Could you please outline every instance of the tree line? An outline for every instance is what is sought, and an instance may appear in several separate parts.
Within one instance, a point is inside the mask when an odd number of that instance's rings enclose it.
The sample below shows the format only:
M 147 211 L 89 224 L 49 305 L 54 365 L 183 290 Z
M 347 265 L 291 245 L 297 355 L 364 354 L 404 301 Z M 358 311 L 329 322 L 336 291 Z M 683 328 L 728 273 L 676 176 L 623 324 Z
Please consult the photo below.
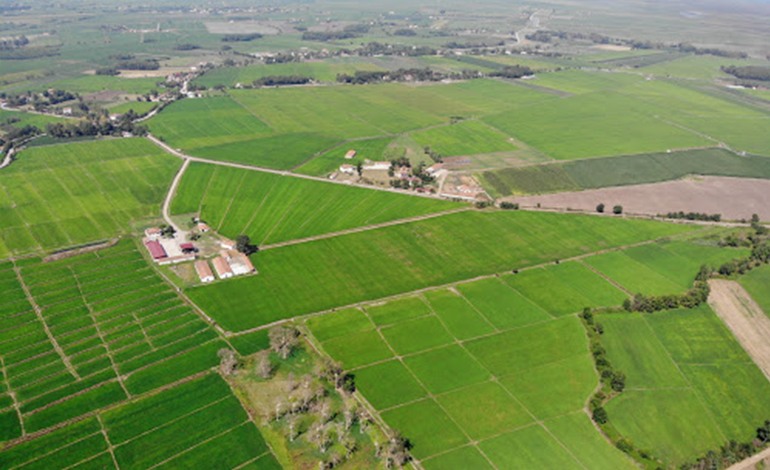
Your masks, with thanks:
M 252 33 L 250 34 L 229 34 L 222 36 L 221 41 L 224 42 L 249 42 L 263 37 L 263 35 L 258 33 Z
M 680 219 L 696 221 L 707 221 L 720 222 L 722 217 L 721 214 L 710 214 L 704 213 L 690 212 L 686 213 L 682 211 L 677 212 L 670 212 L 664 215 L 660 215 L 658 216 L 670 219 Z
M 756 66 L 722 66 L 721 70 L 726 73 L 741 79 L 763 81 L 770 81 L 770 67 Z

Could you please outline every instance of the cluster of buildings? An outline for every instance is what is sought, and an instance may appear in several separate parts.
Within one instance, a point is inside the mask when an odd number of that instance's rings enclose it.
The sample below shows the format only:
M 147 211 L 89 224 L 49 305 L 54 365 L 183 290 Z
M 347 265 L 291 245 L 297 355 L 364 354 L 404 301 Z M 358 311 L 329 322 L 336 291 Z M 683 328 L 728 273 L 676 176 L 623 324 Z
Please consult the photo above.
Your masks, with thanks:
M 145 230 L 145 235 L 143 242 L 153 260 L 160 265 L 166 265 L 195 260 L 197 249 L 194 244 L 184 242 L 180 244 L 176 237 L 168 238 L 164 238 L 162 230 L 158 227 L 153 227 Z
M 219 251 L 219 256 L 213 258 L 211 263 L 204 259 L 196 261 L 195 266 L 196 272 L 201 282 L 206 283 L 215 281 L 214 272 L 219 279 L 226 279 L 237 276 L 256 273 L 256 270 L 248 256 L 235 250 L 235 243 L 229 240 L 223 239 L 221 245 L 223 249 Z M 213 263 L 214 270 L 210 268 Z

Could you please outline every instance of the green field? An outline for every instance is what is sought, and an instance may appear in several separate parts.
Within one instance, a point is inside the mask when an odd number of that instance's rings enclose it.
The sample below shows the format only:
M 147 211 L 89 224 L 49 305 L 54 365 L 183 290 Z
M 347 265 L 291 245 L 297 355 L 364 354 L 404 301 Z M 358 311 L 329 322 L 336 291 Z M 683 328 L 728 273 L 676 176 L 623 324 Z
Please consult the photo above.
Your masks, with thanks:
M 231 238 L 245 233 L 257 244 L 273 243 L 307 237 L 463 207 L 459 204 L 443 200 L 426 198 L 273 174 L 198 163 L 192 163 L 184 176 L 172 206 L 173 214 L 198 213 L 214 229 Z
M 509 137 L 493 129 L 478 121 L 463 121 L 456 124 L 413 133 L 412 137 L 422 146 L 428 146 L 443 156 L 451 156 L 468 155 L 512 151 L 518 149 L 511 142 Z
M 530 83 L 540 86 L 551 88 L 570 93 L 577 94 L 620 88 L 643 81 L 643 77 L 633 74 L 608 72 L 600 73 L 593 73 L 576 70 L 566 70 L 564 71 L 538 74 Z
M 708 55 L 691 55 L 674 60 L 641 68 L 640 71 L 644 73 L 661 76 L 668 76 L 680 78 L 704 80 L 724 79 L 730 77 L 719 69 L 723 66 L 727 66 L 734 65 L 738 66 L 755 65 L 760 65 L 761 61 L 719 57 Z
M 636 220 L 610 220 L 594 217 L 521 212 L 462 212 L 436 218 L 262 251 L 253 258 L 261 275 L 186 290 L 187 294 L 226 329 L 237 331 L 293 316 L 380 298 L 422 288 L 504 271 L 640 241 L 691 231 L 693 227 Z M 575 235 L 567 239 L 560 235 L 566 231 Z M 398 258 L 404 263 L 393 263 Z
M 692 174 L 770 179 L 770 158 L 751 156 L 741 157 L 722 149 L 713 148 L 669 153 L 620 156 L 544 165 L 515 168 L 484 172 L 482 178 L 492 190 L 503 196 L 521 194 L 566 191 L 651 183 L 678 179 Z
M 308 161 L 294 171 L 298 173 L 316 176 L 322 176 L 339 170 L 340 166 L 345 163 L 354 165 L 358 162 L 363 162 L 367 159 L 374 161 L 380 161 L 385 160 L 384 155 L 389 145 L 394 141 L 394 137 L 385 137 L 353 141 L 342 144 Z M 351 160 L 345 160 L 345 154 L 350 150 L 355 150 L 358 154 Z
M 753 270 L 739 280 L 740 283 L 770 318 L 770 269 L 766 266 Z
M 46 263 L 32 257 L 17 265 L 18 279 L 7 262 L 0 278 L 6 279 L 0 298 L 4 306 L 0 326 L 3 332 L 0 350 L 8 386 L 20 410 L 26 432 L 41 430 L 89 412 L 151 390 L 213 366 L 219 361 L 215 352 L 225 344 L 148 266 L 132 240 L 126 240 L 109 249 Z
M 21 152 L 16 162 L 0 172 L 0 217 L 4 221 L 0 230 L 0 259 L 16 254 L 52 250 L 104 239 L 128 232 L 130 221 L 157 215 L 163 198 L 173 175 L 180 165 L 180 161 L 164 152 L 145 139 L 133 138 L 98 141 L 32 148 Z
M 71 468 L 99 470 L 160 468 L 164 469 L 207 468 L 236 469 L 250 463 L 258 463 L 258 468 L 280 468 L 259 432 L 225 382 L 216 375 L 211 374 L 155 395 L 143 398 L 98 414 L 85 420 L 10 448 L 0 454 L 0 466 L 7 468 L 62 470 Z
M 194 83 L 210 88 L 220 84 L 229 87 L 234 86 L 238 83 L 248 85 L 260 78 L 272 76 L 299 76 L 311 78 L 320 82 L 335 82 L 338 74 L 345 74 L 352 75 L 357 71 L 381 71 L 382 69 L 369 62 L 351 61 L 343 62 L 302 62 L 264 65 L 264 64 L 241 67 L 221 67 L 208 72 L 196 79 Z
M 633 464 L 593 430 L 583 410 L 586 400 L 596 386 L 598 378 L 586 349 L 586 338 L 577 318 L 546 319 L 537 323 L 505 330 L 492 327 L 483 315 L 494 309 L 494 304 L 480 304 L 480 310 L 470 306 L 470 299 L 447 289 L 424 293 L 431 307 L 428 312 L 419 297 L 407 297 L 354 310 L 346 310 L 308 318 L 306 324 L 328 353 L 348 367 L 352 367 L 358 389 L 392 428 L 401 431 L 414 445 L 412 452 L 427 469 L 458 470 L 472 468 L 503 468 L 526 463 L 532 469 L 558 462 L 560 468 L 631 469 Z M 364 334 L 369 335 L 402 356 L 395 359 L 370 357 L 362 363 L 360 350 L 353 338 Z M 499 294 L 498 286 L 510 290 L 503 283 L 476 282 L 458 285 L 462 291 L 494 298 Z
M 703 305 L 691 310 L 677 310 L 649 315 L 632 314 L 604 315 L 599 318 L 605 329 L 604 344 L 614 367 L 625 372 L 628 377 L 626 390 L 607 405 L 611 423 L 626 437 L 631 439 L 638 447 L 649 450 L 669 464 L 677 465 L 718 447 L 730 438 L 743 443 L 753 437 L 757 423 L 763 421 L 770 411 L 770 384 L 746 354 L 724 325 L 708 306 Z
M 14 127 L 22 127 L 27 125 L 31 125 L 45 131 L 47 124 L 55 122 L 66 122 L 70 121 L 64 118 L 59 118 L 47 115 L 38 114 L 27 112 L 11 111 L 3 109 L 0 109 L 0 125 L 11 122 Z

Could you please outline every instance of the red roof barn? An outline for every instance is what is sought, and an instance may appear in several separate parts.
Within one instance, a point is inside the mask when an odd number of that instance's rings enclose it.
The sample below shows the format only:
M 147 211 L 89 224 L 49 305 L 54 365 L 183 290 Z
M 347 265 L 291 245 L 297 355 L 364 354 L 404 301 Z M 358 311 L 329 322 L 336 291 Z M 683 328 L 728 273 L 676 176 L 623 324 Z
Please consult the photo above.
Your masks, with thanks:
M 151 240 L 146 242 L 146 245 L 152 257 L 156 260 L 166 258 L 167 256 L 166 252 L 162 245 L 157 241 Z

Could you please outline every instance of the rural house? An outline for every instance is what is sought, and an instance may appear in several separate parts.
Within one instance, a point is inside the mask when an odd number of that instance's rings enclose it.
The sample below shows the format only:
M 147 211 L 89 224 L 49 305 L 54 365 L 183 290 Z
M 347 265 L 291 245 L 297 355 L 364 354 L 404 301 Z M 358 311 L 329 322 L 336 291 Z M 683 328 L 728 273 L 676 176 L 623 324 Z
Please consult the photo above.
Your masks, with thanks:
M 352 159 L 357 155 L 357 151 L 355 150 L 350 150 L 345 154 L 344 158 L 347 159 Z
M 222 257 L 218 257 L 213 260 L 213 264 L 219 278 L 222 279 L 226 279 L 232 277 L 234 274 L 225 258 Z
M 150 240 L 156 240 L 161 237 L 162 233 L 161 229 L 157 227 L 150 227 L 152 228 L 147 228 L 145 231 L 145 236 Z
M 340 172 L 348 174 L 352 174 L 351 175 L 356 173 L 356 167 L 352 165 L 348 164 L 344 164 L 340 166 Z
M 198 260 L 195 264 L 195 268 L 201 282 L 205 283 L 214 281 L 215 279 L 212 271 L 208 261 L 204 260 Z

